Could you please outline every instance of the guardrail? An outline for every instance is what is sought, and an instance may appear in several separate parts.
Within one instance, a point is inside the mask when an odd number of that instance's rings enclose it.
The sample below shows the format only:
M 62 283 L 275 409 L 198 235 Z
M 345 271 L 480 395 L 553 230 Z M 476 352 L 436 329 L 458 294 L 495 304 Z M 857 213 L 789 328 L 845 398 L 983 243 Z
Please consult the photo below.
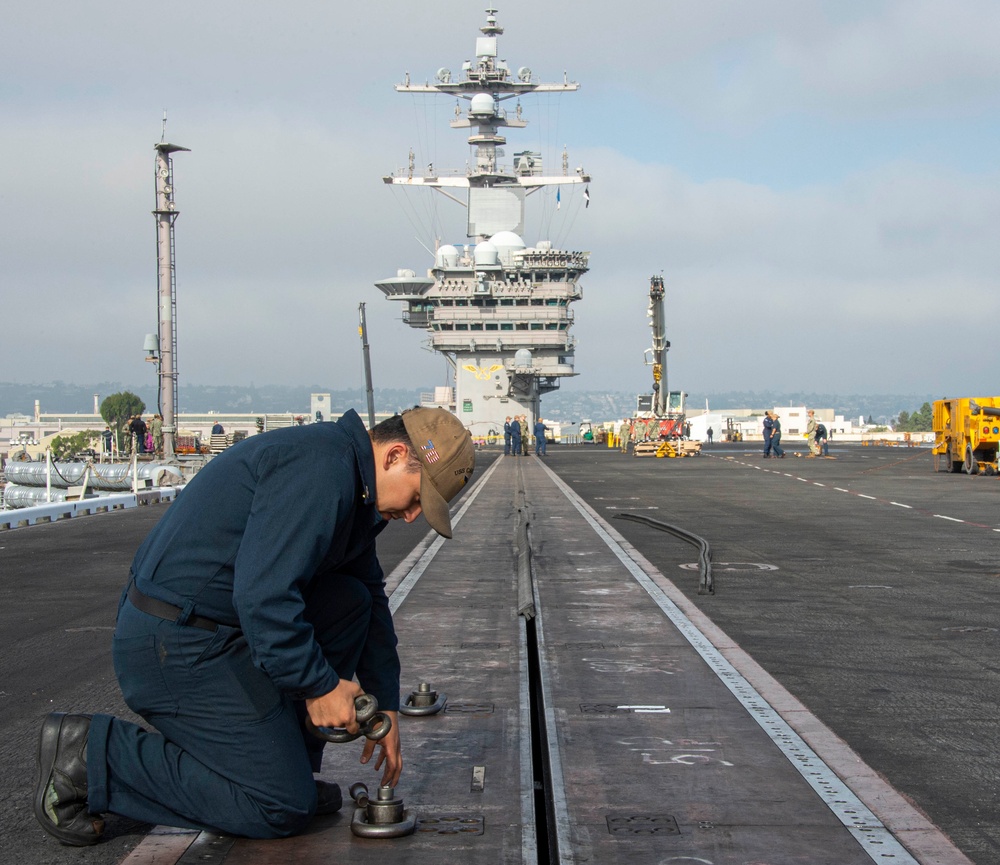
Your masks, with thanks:
M 80 516 L 111 512 L 115 510 L 132 508 L 153 503 L 173 500 L 182 487 L 142 491 L 137 494 L 129 493 L 95 497 L 81 500 L 53 503 L 6 511 L 0 511 L 0 530 L 20 528 L 62 520 Z

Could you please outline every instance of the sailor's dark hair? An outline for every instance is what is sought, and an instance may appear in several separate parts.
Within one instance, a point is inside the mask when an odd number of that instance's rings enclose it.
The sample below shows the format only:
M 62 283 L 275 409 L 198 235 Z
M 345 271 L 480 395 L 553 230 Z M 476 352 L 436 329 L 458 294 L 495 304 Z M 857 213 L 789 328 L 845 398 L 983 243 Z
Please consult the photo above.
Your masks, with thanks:
M 374 444 L 388 445 L 399 443 L 405 444 L 409 452 L 409 460 L 413 468 L 417 469 L 421 467 L 419 456 L 406 429 L 401 414 L 396 414 L 376 424 L 370 431 L 370 436 Z

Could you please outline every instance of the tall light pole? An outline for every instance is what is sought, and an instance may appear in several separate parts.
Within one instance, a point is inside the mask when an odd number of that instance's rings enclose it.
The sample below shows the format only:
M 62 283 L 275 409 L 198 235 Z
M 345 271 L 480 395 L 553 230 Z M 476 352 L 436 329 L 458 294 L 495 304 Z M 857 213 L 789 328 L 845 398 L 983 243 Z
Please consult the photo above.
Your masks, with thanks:
M 369 423 L 369 430 L 375 426 L 375 417 L 369 343 L 368 339 L 365 310 L 365 303 L 359 303 L 359 310 L 360 322 L 359 333 L 362 343 L 362 348 L 365 380 Z
M 156 208 L 153 212 L 156 220 L 158 269 L 157 276 L 158 303 L 159 391 L 159 406 L 163 420 L 163 457 L 170 458 L 174 457 L 176 428 L 177 384 L 176 352 L 177 348 L 174 225 L 178 212 L 175 208 L 171 153 L 190 149 L 162 141 L 156 144 Z

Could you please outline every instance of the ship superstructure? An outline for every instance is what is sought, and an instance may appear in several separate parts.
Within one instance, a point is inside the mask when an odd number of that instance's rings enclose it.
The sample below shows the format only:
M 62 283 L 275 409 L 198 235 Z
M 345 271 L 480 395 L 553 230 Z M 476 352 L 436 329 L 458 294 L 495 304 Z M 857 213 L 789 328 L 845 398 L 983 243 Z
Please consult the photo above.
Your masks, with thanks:
M 449 358 L 454 374 L 454 390 L 439 387 L 436 401 L 449 404 L 475 436 L 500 429 L 506 416 L 525 415 L 532 422 L 539 417 L 540 395 L 558 388 L 560 378 L 575 375 L 572 303 L 583 295 L 578 281 L 588 269 L 588 252 L 555 249 L 549 240 L 538 240 L 530 247 L 524 241 L 526 197 L 544 188 L 584 184 L 584 200 L 589 204 L 589 177 L 580 167 L 571 173 L 564 150 L 561 174 L 543 175 L 542 154 L 525 150 L 515 154 L 511 166 L 501 164 L 506 130 L 526 127 L 519 99 L 510 111 L 504 104 L 525 94 L 573 92 L 580 87 L 576 82 L 542 83 L 528 67 L 520 67 L 514 76 L 499 54 L 496 9 L 490 8 L 476 43 L 475 60 L 465 62 L 458 77 L 445 67 L 438 70 L 433 83 L 416 84 L 407 79 L 395 88 L 400 93 L 449 95 L 457 99 L 452 129 L 470 129 L 468 142 L 475 155 L 466 169 L 452 173 L 416 172 L 412 150 L 407 168 L 383 179 L 386 184 L 429 187 L 467 207 L 467 243 L 438 245 L 426 277 L 406 269 L 376 285 L 390 299 L 405 303 L 403 322 L 429 333 L 429 347 Z

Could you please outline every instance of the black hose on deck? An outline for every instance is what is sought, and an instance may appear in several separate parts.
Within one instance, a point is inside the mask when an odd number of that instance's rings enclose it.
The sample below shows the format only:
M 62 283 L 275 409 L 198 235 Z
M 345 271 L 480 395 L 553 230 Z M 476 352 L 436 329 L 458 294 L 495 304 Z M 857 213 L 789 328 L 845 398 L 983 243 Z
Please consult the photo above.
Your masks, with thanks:
M 632 520 L 671 534 L 678 538 L 699 548 L 699 563 L 700 577 L 698 594 L 714 594 L 714 579 L 712 571 L 711 551 L 708 542 L 699 536 L 684 529 L 641 515 L 629 513 L 616 514 L 614 518 Z

